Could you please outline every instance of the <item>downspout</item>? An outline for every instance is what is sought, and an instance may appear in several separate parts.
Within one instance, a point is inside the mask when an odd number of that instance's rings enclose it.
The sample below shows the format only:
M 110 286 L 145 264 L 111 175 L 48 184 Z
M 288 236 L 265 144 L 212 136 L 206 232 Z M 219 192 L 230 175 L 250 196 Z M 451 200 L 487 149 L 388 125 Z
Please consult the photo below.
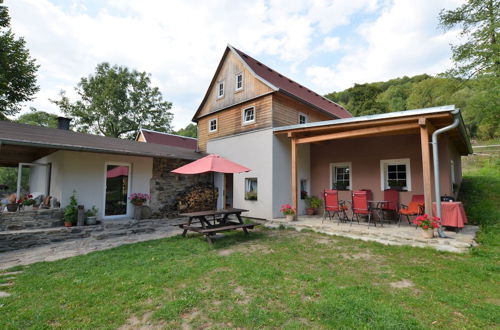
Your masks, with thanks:
M 439 157 L 438 136 L 441 134 L 457 127 L 460 122 L 459 111 L 458 109 L 451 112 L 454 116 L 454 120 L 452 124 L 448 126 L 439 129 L 432 133 L 432 138 L 433 156 L 434 176 L 436 203 L 437 217 L 442 218 L 441 195 L 440 175 L 439 164 Z M 438 234 L 440 238 L 450 238 L 445 235 L 441 225 L 440 225 L 438 229 Z

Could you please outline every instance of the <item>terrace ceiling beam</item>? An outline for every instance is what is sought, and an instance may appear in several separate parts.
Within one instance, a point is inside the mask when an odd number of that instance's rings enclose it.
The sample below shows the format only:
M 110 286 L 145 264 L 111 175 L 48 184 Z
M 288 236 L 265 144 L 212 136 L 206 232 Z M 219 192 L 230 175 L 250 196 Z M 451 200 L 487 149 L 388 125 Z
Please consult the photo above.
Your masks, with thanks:
M 383 126 L 373 127 L 339 132 L 314 136 L 299 138 L 295 139 L 297 144 L 311 143 L 345 138 L 359 137 L 370 136 L 383 135 L 384 133 L 393 132 L 405 131 L 419 128 L 417 121 L 412 123 L 402 124 Z

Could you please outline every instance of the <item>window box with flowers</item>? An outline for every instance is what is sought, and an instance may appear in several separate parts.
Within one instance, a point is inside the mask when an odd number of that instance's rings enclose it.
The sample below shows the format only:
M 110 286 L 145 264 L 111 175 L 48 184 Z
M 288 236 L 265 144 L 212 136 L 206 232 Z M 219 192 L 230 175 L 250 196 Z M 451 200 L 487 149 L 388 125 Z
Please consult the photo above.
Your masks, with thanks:
M 130 202 L 135 206 L 142 206 L 148 200 L 150 200 L 150 195 L 145 193 L 132 193 L 129 197 Z

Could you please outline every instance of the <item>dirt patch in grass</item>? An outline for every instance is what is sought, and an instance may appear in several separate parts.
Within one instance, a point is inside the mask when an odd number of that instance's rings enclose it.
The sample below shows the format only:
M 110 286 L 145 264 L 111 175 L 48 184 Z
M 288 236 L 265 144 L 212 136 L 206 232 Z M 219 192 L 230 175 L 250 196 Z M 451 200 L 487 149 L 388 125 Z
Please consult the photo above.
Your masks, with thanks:
M 237 286 L 234 290 L 235 293 L 242 297 L 242 299 L 238 299 L 238 303 L 241 304 L 245 304 L 245 305 L 249 303 L 251 299 L 250 295 L 248 295 L 243 287 L 239 286 Z
M 391 287 L 400 289 L 403 288 L 410 288 L 414 287 L 414 283 L 412 281 L 405 279 L 403 279 L 403 280 L 395 282 L 391 282 L 390 285 Z
M 274 252 L 275 251 L 261 244 L 242 244 L 226 249 L 220 250 L 216 253 L 221 256 L 228 256 L 234 253 L 240 252 L 245 253 L 253 253 L 257 252 L 260 254 L 269 254 Z
M 134 330 L 141 329 L 139 330 L 159 329 L 163 329 L 166 323 L 162 321 L 158 323 L 153 323 L 151 320 L 152 312 L 147 312 L 149 313 L 146 313 L 140 318 L 135 315 L 133 315 L 128 319 L 126 324 L 120 327 L 119 330 Z

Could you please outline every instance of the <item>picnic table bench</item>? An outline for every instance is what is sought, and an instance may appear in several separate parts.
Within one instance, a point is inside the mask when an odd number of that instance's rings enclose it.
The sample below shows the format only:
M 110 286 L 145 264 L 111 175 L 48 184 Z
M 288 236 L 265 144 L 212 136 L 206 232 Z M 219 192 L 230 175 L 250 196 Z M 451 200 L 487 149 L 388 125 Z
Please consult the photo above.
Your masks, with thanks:
M 212 236 L 220 232 L 241 229 L 248 235 L 248 229 L 252 229 L 259 224 L 244 224 L 241 215 L 242 212 L 247 212 L 249 210 L 233 208 L 226 209 L 205 211 L 186 213 L 179 214 L 182 216 L 189 217 L 189 221 L 186 223 L 179 224 L 179 227 L 183 229 L 182 236 L 186 236 L 187 232 L 191 231 L 206 235 L 208 243 L 212 244 L 211 236 Z M 238 221 L 239 222 L 230 221 L 229 216 L 231 215 L 235 215 Z M 193 221 L 198 220 L 201 226 L 193 226 Z M 210 222 L 212 219 L 213 223 Z

